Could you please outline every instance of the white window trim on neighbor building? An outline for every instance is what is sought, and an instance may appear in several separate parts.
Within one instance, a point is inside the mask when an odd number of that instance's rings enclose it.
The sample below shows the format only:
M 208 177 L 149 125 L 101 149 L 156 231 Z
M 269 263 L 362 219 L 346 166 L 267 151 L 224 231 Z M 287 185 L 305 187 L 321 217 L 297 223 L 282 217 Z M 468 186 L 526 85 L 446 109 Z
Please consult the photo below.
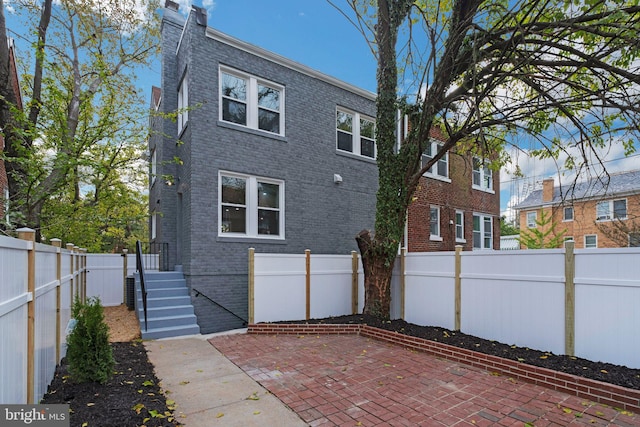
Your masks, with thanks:
M 430 241 L 442 241 L 441 233 L 440 218 L 441 218 L 440 211 L 440 206 L 430 205 Z
M 472 161 L 473 165 L 472 180 L 472 188 L 494 194 L 493 185 L 493 178 L 492 171 L 489 167 L 485 162 L 485 160 L 478 157 L 474 157 Z
M 447 151 L 442 158 L 441 158 L 426 171 L 423 176 L 440 180 L 447 182 L 451 182 L 449 175 L 449 154 Z M 443 142 L 432 139 L 429 147 L 431 155 L 427 154 L 423 153 L 421 159 L 421 167 L 422 167 L 435 156 L 444 144 Z M 444 168 L 445 174 L 440 174 L 440 167 Z
M 178 91 L 178 113 L 177 117 L 178 131 L 179 136 L 185 127 L 188 121 L 188 108 L 189 104 L 188 95 L 188 74 L 185 73 L 183 78 L 180 83 Z
M 456 209 L 455 216 L 455 234 L 457 243 L 466 243 L 466 239 L 464 237 L 464 212 Z
M 473 213 L 473 250 L 482 250 L 493 249 L 493 218 L 489 215 L 478 213 Z M 478 220 L 476 225 L 476 217 Z M 479 239 L 479 246 L 478 243 L 478 237 Z
M 285 221 L 285 209 L 284 198 L 285 192 L 284 185 L 284 181 L 275 179 L 254 176 L 232 172 L 220 171 L 218 175 L 218 236 L 224 237 L 258 238 L 263 239 L 284 239 Z M 223 177 L 239 179 L 245 181 L 245 198 L 244 203 L 240 204 L 223 201 Z M 223 209 L 230 208 L 245 209 L 245 232 L 237 232 L 225 231 L 227 226 L 224 222 L 224 218 Z M 277 206 L 259 206 L 259 196 L 258 192 L 259 184 L 278 185 L 278 193 Z M 277 223 L 278 229 L 278 234 L 272 234 L 262 233 L 259 228 L 260 211 L 276 212 L 278 217 Z
M 610 221 L 615 219 L 622 220 L 627 220 L 627 199 L 617 199 L 615 200 L 611 200 L 599 202 L 596 205 L 596 221 Z M 615 209 L 615 205 L 620 202 L 624 202 L 624 215 L 618 216 Z
M 285 87 L 276 83 L 227 67 L 221 66 L 219 70 L 219 120 L 228 123 L 276 135 L 284 136 L 285 132 L 285 121 L 284 117 L 285 97 Z M 245 81 L 245 99 L 236 98 L 224 95 L 223 90 L 223 75 L 225 74 L 236 78 Z M 224 119 L 224 100 L 228 100 L 240 104 L 244 104 L 246 109 L 245 123 L 241 123 Z M 278 132 L 267 129 L 261 129 L 259 119 L 261 110 L 270 113 L 278 115 Z M 260 105 L 260 87 L 270 89 L 278 93 L 277 106 L 274 108 L 264 105 Z
M 564 207 L 563 212 L 563 222 L 569 222 L 574 220 L 574 211 L 573 207 Z M 570 213 L 569 215 L 567 214 Z
M 526 212 L 526 217 L 527 227 L 530 228 L 536 228 L 537 226 L 536 222 L 537 220 L 537 211 L 528 211 L 530 212 Z
M 346 152 L 367 158 L 375 159 L 377 155 L 377 147 L 375 141 L 375 119 L 351 110 L 337 106 L 336 113 L 336 149 L 341 152 Z M 368 135 L 364 135 L 362 131 L 363 125 L 363 121 L 373 124 L 373 134 Z M 373 144 L 373 152 L 369 153 L 362 149 L 363 144 Z M 350 137 L 351 146 L 349 150 L 347 147 L 340 147 L 341 142 L 347 142 L 346 137 Z M 341 116 L 347 116 L 351 118 L 351 122 L 350 127 L 348 123 L 340 120 Z
M 157 235 L 157 213 L 154 211 L 151 216 L 151 238 L 152 240 L 156 239 Z
M 151 186 L 152 184 L 152 187 L 156 180 L 157 168 L 157 152 L 155 148 L 152 150 L 151 157 Z
M 597 236 L 596 234 L 592 234 L 590 235 L 585 235 L 584 238 L 584 248 L 597 248 Z M 593 243 L 588 243 L 588 239 L 591 238 L 593 238 Z

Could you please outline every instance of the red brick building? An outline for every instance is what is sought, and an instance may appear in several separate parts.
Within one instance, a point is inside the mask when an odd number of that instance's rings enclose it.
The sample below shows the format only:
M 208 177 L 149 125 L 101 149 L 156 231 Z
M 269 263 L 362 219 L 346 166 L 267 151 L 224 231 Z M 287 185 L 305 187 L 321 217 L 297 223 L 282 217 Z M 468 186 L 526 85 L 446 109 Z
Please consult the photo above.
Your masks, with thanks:
M 441 251 L 452 251 L 459 244 L 465 250 L 499 249 L 500 237 L 500 228 L 499 173 L 492 171 L 484 160 L 469 154 L 461 154 L 450 152 L 436 163 L 421 179 L 414 196 L 414 200 L 408 210 L 407 232 L 408 252 Z M 432 142 L 423 155 L 423 165 L 438 151 L 438 146 L 444 144 L 444 139 L 439 130 L 431 129 Z

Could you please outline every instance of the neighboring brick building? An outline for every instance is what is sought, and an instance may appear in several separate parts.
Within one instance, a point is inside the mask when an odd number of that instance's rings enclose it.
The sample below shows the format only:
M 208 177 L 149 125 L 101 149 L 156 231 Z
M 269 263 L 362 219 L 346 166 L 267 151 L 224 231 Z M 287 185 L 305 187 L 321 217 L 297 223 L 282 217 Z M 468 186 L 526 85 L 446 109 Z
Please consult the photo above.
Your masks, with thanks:
M 500 239 L 500 230 L 499 173 L 494 173 L 483 160 L 468 154 L 449 153 L 422 177 L 408 211 L 407 232 L 405 238 L 408 243 L 408 252 L 437 251 L 453 251 L 457 245 L 462 245 L 464 250 L 499 249 Z M 436 153 L 438 144 L 444 139 L 438 129 L 433 128 L 431 133 L 432 145 L 423 156 L 423 162 L 429 159 L 428 152 Z
M 546 228 L 555 223 L 557 235 L 564 232 L 563 239 L 575 241 L 575 248 L 605 248 L 635 246 L 640 246 L 640 171 L 629 171 L 598 177 L 587 181 L 561 187 L 555 187 L 553 178 L 544 180 L 542 189 L 533 192 L 515 208 L 520 211 L 520 229 L 524 230 L 536 228 L 543 210 L 551 220 Z

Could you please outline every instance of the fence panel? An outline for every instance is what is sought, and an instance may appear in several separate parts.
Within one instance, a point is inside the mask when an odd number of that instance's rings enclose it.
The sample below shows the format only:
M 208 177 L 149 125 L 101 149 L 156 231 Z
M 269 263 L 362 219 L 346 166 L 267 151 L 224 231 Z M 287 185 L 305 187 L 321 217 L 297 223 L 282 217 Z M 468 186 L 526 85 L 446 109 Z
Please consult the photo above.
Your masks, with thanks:
M 27 255 L 28 243 L 24 241 L 0 236 L 0 349 L 0 403 L 26 403 L 27 387 L 26 381 L 27 373 L 27 299 Z
M 351 255 L 315 255 L 311 254 L 310 270 L 311 270 L 311 307 L 310 314 L 311 318 L 320 318 L 351 314 L 352 272 L 352 259 Z
M 564 353 L 564 249 L 557 250 L 469 252 L 462 253 L 461 290 L 462 299 L 461 310 L 461 332 L 504 343 L 560 353 Z
M 254 316 L 255 323 L 285 320 L 297 320 L 304 319 L 306 315 L 306 288 L 305 284 L 306 272 L 306 258 L 304 254 L 287 255 L 271 254 L 259 254 L 255 253 Z
M 454 300 L 455 302 L 454 271 L 455 256 L 453 252 L 434 252 L 430 253 L 407 253 L 405 263 L 405 320 L 413 324 L 440 326 L 450 329 L 454 328 L 455 313 Z
M 103 306 L 117 306 L 124 303 L 124 297 L 123 266 L 124 260 L 122 255 L 118 254 L 87 254 L 87 297 L 99 297 Z M 129 268 L 129 261 L 133 258 L 132 267 L 135 272 L 135 254 L 132 258 L 127 258 Z
M 596 251 L 589 249 L 575 251 L 576 275 L 575 279 L 576 307 L 575 319 L 576 325 L 576 355 L 591 360 L 601 360 L 640 369 L 640 248 L 625 248 L 623 249 L 600 249 Z

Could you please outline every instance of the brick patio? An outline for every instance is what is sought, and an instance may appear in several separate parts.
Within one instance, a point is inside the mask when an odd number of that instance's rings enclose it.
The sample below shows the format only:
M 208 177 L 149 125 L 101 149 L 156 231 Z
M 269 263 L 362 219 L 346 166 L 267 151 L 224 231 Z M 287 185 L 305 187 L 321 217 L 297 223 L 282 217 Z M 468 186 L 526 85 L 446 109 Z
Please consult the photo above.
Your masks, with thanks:
M 512 376 L 442 359 L 421 351 L 355 334 L 321 334 L 251 334 L 220 336 L 210 339 L 211 343 L 228 358 L 292 409 L 306 422 L 313 426 L 481 426 L 556 426 L 579 425 L 606 426 L 640 426 L 640 416 L 628 410 L 624 410 L 523 381 Z

